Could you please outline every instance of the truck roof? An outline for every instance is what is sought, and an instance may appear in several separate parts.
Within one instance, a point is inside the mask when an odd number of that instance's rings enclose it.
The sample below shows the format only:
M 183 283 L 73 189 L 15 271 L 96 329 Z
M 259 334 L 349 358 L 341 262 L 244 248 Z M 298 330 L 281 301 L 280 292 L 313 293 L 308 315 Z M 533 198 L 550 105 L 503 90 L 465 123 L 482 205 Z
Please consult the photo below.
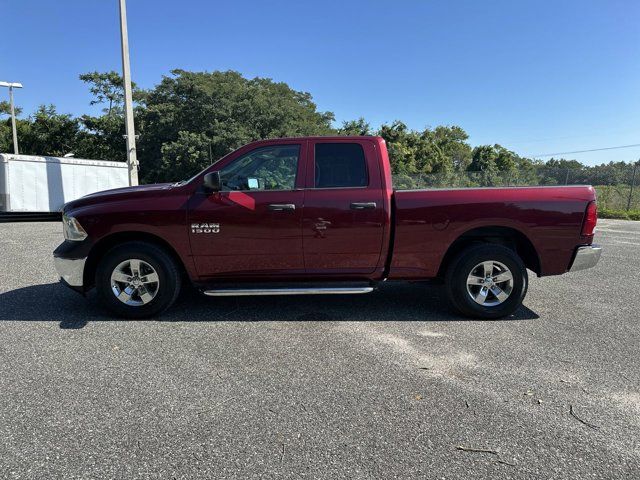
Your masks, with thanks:
M 310 136 L 288 137 L 281 137 L 277 138 L 257 140 L 250 143 L 253 144 L 267 142 L 274 142 L 286 140 L 286 141 L 303 140 L 337 140 L 342 141 L 350 139 L 356 140 L 361 139 L 372 139 L 385 141 L 382 137 L 373 135 L 365 136 L 352 136 L 329 135 L 325 136 Z

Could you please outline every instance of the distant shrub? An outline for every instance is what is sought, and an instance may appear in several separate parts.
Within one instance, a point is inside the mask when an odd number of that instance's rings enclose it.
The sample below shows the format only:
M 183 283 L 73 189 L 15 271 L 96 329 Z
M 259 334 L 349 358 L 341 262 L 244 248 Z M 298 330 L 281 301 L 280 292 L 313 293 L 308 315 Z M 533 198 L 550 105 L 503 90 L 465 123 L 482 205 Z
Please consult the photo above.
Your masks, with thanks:
M 598 208 L 598 216 L 601 218 L 615 219 L 632 220 L 640 221 L 640 210 L 632 210 L 628 211 L 622 210 L 617 210 L 602 208 Z

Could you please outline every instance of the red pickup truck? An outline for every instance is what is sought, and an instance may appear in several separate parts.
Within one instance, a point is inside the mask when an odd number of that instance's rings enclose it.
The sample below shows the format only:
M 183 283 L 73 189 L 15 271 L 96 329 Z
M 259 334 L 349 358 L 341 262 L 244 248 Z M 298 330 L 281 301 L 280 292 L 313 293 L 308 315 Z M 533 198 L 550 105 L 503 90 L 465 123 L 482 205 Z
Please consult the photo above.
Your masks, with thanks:
M 319 294 L 368 294 L 386 280 L 416 281 L 442 278 L 451 304 L 459 313 L 476 318 L 499 318 L 510 314 L 520 306 L 528 288 L 527 268 L 542 277 L 591 267 L 597 263 L 602 249 L 592 244 L 597 218 L 594 190 L 591 186 L 448 189 L 394 191 L 385 141 L 379 137 L 307 137 L 257 141 L 232 152 L 189 180 L 171 184 L 148 185 L 98 192 L 66 204 L 63 211 L 64 241 L 54 252 L 55 265 L 63 283 L 83 293 L 95 286 L 101 302 L 118 315 L 130 318 L 153 317 L 171 306 L 178 296 L 182 281 L 189 280 L 208 296 Z

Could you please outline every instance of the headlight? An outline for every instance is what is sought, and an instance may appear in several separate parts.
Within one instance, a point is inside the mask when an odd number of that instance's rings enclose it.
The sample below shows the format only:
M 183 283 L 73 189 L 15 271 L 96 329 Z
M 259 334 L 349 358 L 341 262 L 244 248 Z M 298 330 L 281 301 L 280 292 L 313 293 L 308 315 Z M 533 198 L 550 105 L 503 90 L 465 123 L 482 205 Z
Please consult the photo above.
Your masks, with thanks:
M 80 241 L 84 240 L 88 236 L 86 232 L 77 220 L 73 217 L 63 215 L 62 219 L 63 221 L 63 234 L 65 239 L 73 241 Z

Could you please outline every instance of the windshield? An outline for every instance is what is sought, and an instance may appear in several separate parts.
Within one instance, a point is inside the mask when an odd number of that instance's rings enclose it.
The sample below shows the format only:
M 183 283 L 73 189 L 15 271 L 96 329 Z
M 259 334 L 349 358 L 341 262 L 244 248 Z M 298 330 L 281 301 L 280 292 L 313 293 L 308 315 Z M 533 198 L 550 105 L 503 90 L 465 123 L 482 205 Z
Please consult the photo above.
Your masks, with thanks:
M 228 153 L 230 154 L 225 155 L 218 159 L 213 162 L 202 170 L 198 172 L 194 175 L 188 179 L 183 180 L 175 182 L 172 186 L 181 186 L 189 183 L 199 176 L 205 171 L 225 158 L 233 152 Z

